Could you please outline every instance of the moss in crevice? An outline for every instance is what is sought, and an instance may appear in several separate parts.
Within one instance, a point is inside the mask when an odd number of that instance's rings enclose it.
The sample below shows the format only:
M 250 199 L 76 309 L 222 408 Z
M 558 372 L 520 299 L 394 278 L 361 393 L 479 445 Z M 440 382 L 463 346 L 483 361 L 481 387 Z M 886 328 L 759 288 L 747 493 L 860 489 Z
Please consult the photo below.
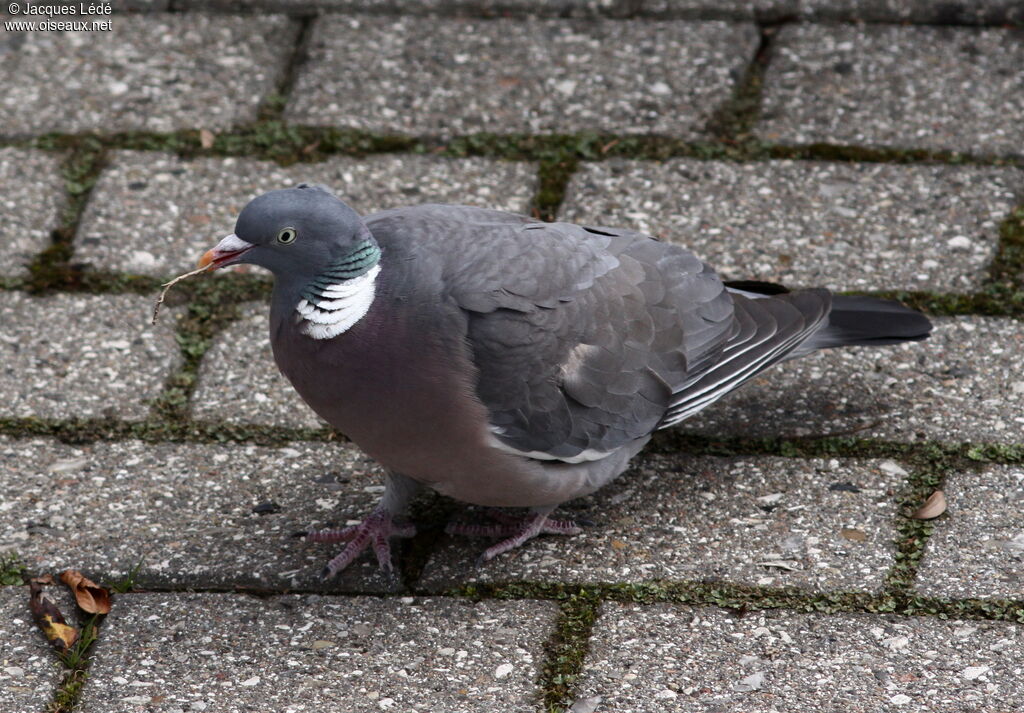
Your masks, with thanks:
M 176 324 L 176 339 L 181 351 L 182 366 L 169 376 L 160 395 L 152 403 L 153 414 L 158 420 L 186 424 L 188 417 L 188 404 L 197 379 L 201 361 L 217 333 L 238 318 L 238 306 L 243 301 L 265 298 L 271 288 L 268 281 L 256 279 L 234 279 L 234 275 L 220 275 L 215 277 L 207 276 L 191 283 L 187 289 L 176 295 L 172 304 L 184 303 L 184 309 Z
M 981 464 L 968 458 L 964 447 L 940 447 L 933 444 L 928 447 L 916 449 L 910 456 L 911 473 L 897 500 L 899 508 L 895 546 L 894 563 L 886 575 L 885 588 L 889 593 L 904 600 L 912 596 L 918 568 L 937 520 L 916 520 L 911 516 L 935 490 L 943 489 L 948 473 L 976 470 Z
M 785 609 L 801 613 L 890 613 L 909 616 L 937 616 L 943 618 L 984 619 L 1024 623 L 1024 600 L 941 599 L 915 596 L 902 592 L 873 593 L 853 591 L 813 592 L 790 587 L 784 588 L 764 587 L 720 581 L 687 581 L 675 582 L 655 580 L 636 584 L 614 583 L 599 583 L 583 585 L 541 582 L 515 582 L 500 584 L 469 584 L 439 593 L 448 596 L 464 596 L 476 599 L 544 599 L 562 601 L 572 596 L 579 596 L 597 604 L 604 601 L 631 602 L 641 604 L 667 603 L 732 609 L 740 612 L 770 609 Z
M 538 684 L 542 692 L 544 710 L 550 713 L 560 713 L 572 705 L 589 648 L 594 625 L 598 617 L 600 601 L 598 596 L 592 591 L 581 589 L 558 602 L 561 610 L 552 634 L 544 645 L 545 659 L 539 678 Z
M 1024 444 L 994 444 L 967 445 L 965 455 L 969 459 L 983 463 L 1024 464 Z
M 951 316 L 976 315 L 1006 317 L 1018 319 L 1024 318 L 1024 290 L 1015 290 L 1005 285 L 989 283 L 977 292 L 966 294 L 895 290 L 862 292 L 858 291 L 846 292 L 842 294 L 863 294 L 877 297 L 897 300 L 909 306 L 934 316 Z
M 21 285 L 30 292 L 38 294 L 77 284 L 81 269 L 72 263 L 74 237 L 92 189 L 104 164 L 105 151 L 101 143 L 87 138 L 77 143 L 64 157 L 61 170 L 66 192 L 66 200 L 59 219 L 59 226 L 51 233 L 51 245 L 36 256 L 29 266 L 29 275 Z
M 98 418 L 86 419 L 53 420 L 49 419 L 0 417 L 0 435 L 18 438 L 48 437 L 72 445 L 135 439 L 153 443 L 203 443 L 207 444 L 240 443 L 271 447 L 284 446 L 300 441 L 324 442 L 347 441 L 342 435 L 329 429 L 312 429 L 202 421 L 179 421 L 154 419 L 138 422 Z
M 726 144 L 741 145 L 753 140 L 753 130 L 761 111 L 763 78 L 770 58 L 772 43 L 778 27 L 760 27 L 759 45 L 743 75 L 737 82 L 735 89 L 730 99 L 715 112 L 706 124 L 705 130 L 718 141 Z
M 68 671 L 47 706 L 46 713 L 73 713 L 81 697 L 82 689 L 86 682 L 88 677 L 87 667 L 83 666 L 82 668 Z
M 26 582 L 26 569 L 23 561 L 19 555 L 13 551 L 0 553 L 0 586 L 12 586 L 21 585 Z
M 896 163 L 930 163 L 988 165 L 1020 165 L 1015 159 L 913 149 L 875 148 L 820 143 L 788 146 L 755 139 L 750 132 L 758 110 L 758 81 L 764 58 L 757 60 L 736 97 L 710 121 L 715 135 L 709 140 L 685 141 L 674 137 L 654 135 L 637 136 L 583 131 L 575 134 L 477 133 L 453 138 L 401 135 L 325 126 L 296 126 L 281 120 L 283 94 L 269 96 L 259 120 L 214 135 L 211 147 L 203 148 L 198 129 L 163 133 L 134 131 L 113 133 L 49 134 L 36 138 L 33 145 L 44 150 L 76 152 L 126 150 L 169 152 L 183 158 L 230 156 L 274 161 L 282 165 L 321 161 L 333 155 L 361 156 L 385 153 L 431 154 L 453 158 L 472 156 L 555 164 L 568 158 L 595 161 L 614 158 L 655 161 L 686 157 L 704 160 L 754 161 L 780 159 Z
M 1024 206 L 1018 206 L 1003 220 L 999 227 L 999 242 L 996 254 L 989 268 L 989 282 L 992 286 L 1008 291 L 1017 298 L 1016 308 L 1020 308 L 1024 302 Z

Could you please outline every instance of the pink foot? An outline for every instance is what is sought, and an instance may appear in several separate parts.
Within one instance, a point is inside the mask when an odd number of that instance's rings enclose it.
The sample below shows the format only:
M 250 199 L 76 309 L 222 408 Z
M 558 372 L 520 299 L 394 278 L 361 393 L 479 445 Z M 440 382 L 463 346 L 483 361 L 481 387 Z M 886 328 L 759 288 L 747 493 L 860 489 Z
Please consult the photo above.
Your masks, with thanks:
M 580 534 L 583 530 L 574 520 L 556 520 L 548 518 L 548 513 L 533 513 L 522 519 L 497 510 L 491 510 L 488 514 L 500 523 L 489 525 L 458 523 L 449 523 L 445 528 L 446 533 L 455 535 L 497 537 L 506 538 L 484 551 L 478 559 L 478 565 L 520 546 L 530 539 L 542 534 L 571 535 Z
M 360 524 L 339 529 L 328 529 L 309 532 L 306 536 L 308 541 L 333 543 L 349 542 L 343 551 L 331 560 L 324 569 L 322 575 L 324 579 L 330 579 L 349 565 L 368 547 L 372 545 L 381 570 L 392 573 L 393 569 L 389 539 L 393 537 L 409 538 L 415 535 L 416 529 L 412 523 L 396 524 L 387 510 L 379 507 Z

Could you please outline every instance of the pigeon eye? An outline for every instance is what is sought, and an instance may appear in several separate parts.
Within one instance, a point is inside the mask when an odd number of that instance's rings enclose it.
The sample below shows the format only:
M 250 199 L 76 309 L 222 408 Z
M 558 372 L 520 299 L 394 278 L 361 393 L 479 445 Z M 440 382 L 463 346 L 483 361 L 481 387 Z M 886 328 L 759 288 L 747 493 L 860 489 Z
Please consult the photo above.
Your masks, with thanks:
M 297 234 L 296 228 L 291 227 L 282 228 L 277 235 L 277 241 L 282 244 L 289 244 L 295 241 Z

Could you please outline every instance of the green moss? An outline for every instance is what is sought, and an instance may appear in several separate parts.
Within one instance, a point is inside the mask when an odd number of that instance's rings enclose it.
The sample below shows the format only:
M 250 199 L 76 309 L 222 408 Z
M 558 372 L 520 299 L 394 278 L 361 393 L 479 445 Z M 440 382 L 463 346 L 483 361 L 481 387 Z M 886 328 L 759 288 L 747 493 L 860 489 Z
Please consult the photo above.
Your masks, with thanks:
M 1024 301 L 1024 206 L 1018 206 L 1001 223 L 999 229 L 1000 239 L 996 254 L 989 268 L 989 281 L 994 288 L 1000 288 L 1016 297 L 1018 309 Z
M 759 45 L 752 60 L 742 78 L 738 81 L 730 100 L 716 111 L 707 124 L 706 131 L 723 144 L 742 145 L 753 140 L 753 130 L 761 111 L 763 77 L 769 61 L 774 34 L 777 28 L 762 27 Z
M 24 584 L 26 576 L 26 569 L 19 555 L 13 551 L 11 552 L 0 553 L 0 586 L 15 586 Z
M 51 234 L 51 245 L 39 254 L 29 266 L 29 276 L 21 286 L 32 292 L 40 293 L 64 287 L 77 285 L 81 270 L 70 262 L 73 250 L 72 242 L 91 190 L 104 164 L 105 151 L 99 142 L 87 138 L 78 142 L 65 156 L 61 168 L 67 195 L 65 205 L 61 213 L 59 227 Z
M 271 282 L 264 278 L 234 275 L 203 275 L 168 293 L 166 302 L 168 307 L 180 305 L 184 308 L 176 324 L 176 338 L 182 357 L 181 367 L 169 376 L 160 395 L 152 404 L 154 416 L 161 421 L 184 424 L 188 417 L 187 410 L 190 397 L 196 383 L 201 360 L 216 335 L 238 317 L 238 304 L 250 300 L 265 300 L 271 291 Z
M 593 607 L 605 601 L 628 602 L 647 605 L 661 603 L 724 608 L 741 612 L 770 609 L 785 609 L 802 613 L 890 613 L 909 616 L 937 616 L 945 618 L 967 618 L 1009 621 L 1024 621 L 1024 600 L 992 600 L 927 598 L 900 591 L 885 591 L 877 594 L 855 591 L 811 592 L 791 587 L 776 588 L 717 581 L 688 581 L 674 582 L 657 580 L 640 583 L 605 583 L 582 585 L 540 582 L 514 582 L 502 584 L 473 584 L 445 591 L 445 596 L 464 596 L 476 599 L 544 599 L 562 602 L 572 597 L 584 598 Z
M 573 702 L 588 651 L 593 627 L 598 615 L 599 599 L 593 591 L 581 589 L 564 598 L 560 603 L 560 613 L 552 634 L 544 644 L 545 660 L 537 683 L 542 691 L 544 709 L 550 713 L 565 711 Z
M 912 596 L 918 568 L 925 551 L 926 544 L 934 529 L 935 523 L 945 519 L 945 514 L 937 520 L 919 520 L 912 517 L 913 513 L 922 506 L 926 499 L 935 491 L 943 488 L 948 474 L 954 472 L 963 472 L 977 469 L 980 465 L 968 458 L 963 447 L 938 447 L 934 445 L 918 449 L 914 454 L 910 475 L 898 498 L 900 513 L 897 522 L 897 535 L 895 543 L 895 560 L 886 577 L 885 589 L 897 597 L 905 598 Z
M 990 282 L 977 292 L 972 294 L 947 294 L 918 291 L 890 291 L 850 292 L 844 294 L 867 294 L 873 296 L 897 300 L 909 306 L 934 316 L 982 315 L 987 316 L 1009 317 L 1017 319 L 1024 318 L 1024 291 L 1018 290 L 1004 284 L 994 284 Z
M 969 459 L 982 462 L 1013 464 L 1019 464 L 1024 463 L 1024 444 L 984 444 L 973 446 L 967 446 L 965 455 Z
M 69 671 L 55 693 L 53 699 L 47 704 L 46 713 L 73 713 L 81 696 L 81 692 L 88 676 L 86 669 Z
M 97 442 L 136 439 L 148 442 L 221 443 L 247 443 L 263 446 L 283 446 L 298 441 L 313 441 L 317 442 L 346 441 L 343 436 L 329 429 L 309 429 L 199 421 L 178 421 L 152 418 L 146 421 L 136 422 L 111 419 L 74 419 L 60 420 L 0 417 L 0 434 L 17 438 L 50 437 L 68 444 L 85 444 Z

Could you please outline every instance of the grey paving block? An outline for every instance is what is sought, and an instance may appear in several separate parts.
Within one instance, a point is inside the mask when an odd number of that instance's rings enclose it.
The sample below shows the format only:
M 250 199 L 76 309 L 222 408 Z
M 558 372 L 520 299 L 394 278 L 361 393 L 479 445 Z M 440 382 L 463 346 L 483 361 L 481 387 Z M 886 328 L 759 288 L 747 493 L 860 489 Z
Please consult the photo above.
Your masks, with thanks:
M 58 572 L 73 566 L 97 581 L 112 583 L 121 579 L 142 562 L 135 580 L 138 586 L 287 590 L 297 588 L 376 592 L 396 590 L 400 583 L 380 574 L 372 554 L 356 562 L 330 583 L 320 581 L 320 570 L 341 548 L 337 545 L 310 543 L 293 536 L 296 532 L 360 521 L 370 512 L 383 490 L 383 472 L 349 446 L 325 443 L 297 443 L 279 449 L 244 445 L 158 444 L 129 441 L 72 447 L 45 439 L 20 440 L 0 439 L 0 486 L 5 510 L 0 525 L 0 551 L 15 549 L 32 572 Z
M 299 26 L 283 16 L 234 17 L 222 15 L 161 13 L 111 16 L 111 31 L 83 32 L 44 31 L 18 33 L 9 40 L 0 75 L 5 90 L 0 99 L 0 125 L 5 135 L 28 135 L 58 132 L 170 131 L 185 128 L 219 129 L 254 120 L 261 101 L 274 91 L 293 49 Z
M 152 299 L 133 295 L 118 296 L 62 295 L 40 298 L 14 292 L 0 293 L 0 405 L 0 416 L 54 419 L 97 418 L 143 419 L 148 415 L 148 403 L 159 395 L 167 376 L 181 364 L 180 350 L 175 340 L 173 310 L 156 326 L 151 325 Z
M 758 34 L 752 24 L 627 21 L 510 20 L 466 20 L 418 17 L 397 18 L 329 16 L 317 21 L 310 47 L 310 60 L 303 65 L 285 115 L 294 122 L 413 134 L 446 135 L 480 132 L 555 132 L 595 130 L 625 133 L 667 133 L 691 139 L 703 135 L 703 125 L 717 107 L 729 98 L 736 81 L 757 48 Z M 350 70 L 369 63 L 378 69 L 369 74 Z
M 542 537 L 476 570 L 473 561 L 491 541 L 467 537 L 448 541 L 428 563 L 419 586 L 438 590 L 470 581 L 642 582 L 652 580 L 707 580 L 776 587 L 792 586 L 810 590 L 878 590 L 893 559 L 895 505 L 893 492 L 900 488 L 905 471 L 892 461 L 808 460 L 777 458 L 694 458 L 681 455 L 669 458 L 650 456 L 609 486 L 594 495 L 568 504 L 561 512 L 597 522 L 576 537 Z
M 977 154 L 1020 155 L 1024 144 L 1024 125 L 1016 119 L 1024 113 L 1024 45 L 1018 32 L 999 29 L 960 29 L 925 27 L 794 24 L 781 29 L 764 80 L 764 103 L 757 133 L 762 139 L 787 143 L 829 142 L 847 144 L 956 151 Z
M 581 695 L 603 697 L 602 710 L 627 710 L 636 713 L 740 710 L 751 713 L 795 713 L 810 710 L 879 713 L 883 711 L 1009 713 L 1024 705 L 1019 679 L 1024 667 L 1024 630 L 1010 623 L 983 621 L 960 621 L 861 614 L 811 615 L 780 611 L 761 611 L 738 616 L 717 609 L 606 603 L 602 607 L 584 667 Z
M 315 0 L 311 2 L 302 0 L 176 0 L 175 5 L 184 8 L 204 10 L 208 9 L 287 12 L 345 12 L 400 13 L 404 15 L 430 14 L 484 16 L 515 16 L 524 15 L 566 17 L 588 17 L 599 16 L 624 17 L 637 13 L 645 0 Z
M 463 203 L 522 212 L 527 211 L 537 185 L 536 168 L 533 164 L 476 159 L 454 160 L 423 156 L 385 155 L 359 160 L 341 157 L 314 164 L 298 164 L 284 169 L 274 163 L 232 158 L 207 158 L 185 161 L 166 154 L 122 151 L 114 153 L 110 167 L 100 176 L 75 239 L 76 258 L 102 269 L 165 276 L 191 270 L 200 255 L 233 229 L 238 214 L 250 199 L 265 191 L 306 182 L 326 184 L 360 212 L 367 213 L 398 206 L 426 202 Z
M 862 290 L 900 289 L 969 292 L 979 288 L 999 242 L 999 225 L 1024 197 L 1024 173 L 1016 169 L 785 161 L 739 163 L 682 159 L 663 162 L 615 161 L 586 164 L 571 180 L 560 218 L 568 221 L 638 229 L 691 249 L 728 279 L 758 279 L 797 285 Z
M 801 17 L 816 21 L 841 21 L 933 23 L 947 25 L 967 25 L 976 24 L 999 25 L 1024 21 L 1024 7 L 1016 0 L 961 0 L 957 2 L 936 2 L 932 0 L 800 0 L 799 13 Z
M 557 608 L 553 603 L 530 601 L 473 601 L 446 599 L 291 596 L 260 600 L 233 595 L 199 594 L 136 594 L 118 597 L 98 645 L 82 700 L 82 709 L 129 713 L 155 704 L 159 710 L 236 712 L 256 710 L 300 712 L 327 711 L 506 711 L 520 713 L 536 711 L 540 697 L 535 684 L 543 658 L 542 645 L 550 634 Z
M 909 442 L 925 439 L 958 442 L 1024 443 L 1024 380 L 1020 368 L 1020 355 L 1024 349 L 1024 323 L 1007 319 L 964 317 L 936 319 L 932 337 L 924 342 L 877 348 L 857 347 L 821 352 L 776 366 L 682 424 L 680 429 L 712 435 L 753 437 L 768 436 L 847 435 Z
M 264 303 L 250 303 L 242 307 L 242 317 L 217 336 L 211 348 L 204 356 L 200 369 L 197 386 L 191 400 L 191 416 L 196 419 L 302 428 L 319 428 L 326 425 L 301 398 L 275 365 L 268 336 L 269 305 Z
M 774 21 L 790 18 L 797 14 L 799 0 L 726 0 L 718 3 L 713 0 L 643 0 L 642 11 L 644 15 L 662 18 L 705 19 L 724 19 L 758 20 L 763 22 Z
M 113 0 L 109 3 L 115 12 L 159 12 L 169 10 L 171 4 L 170 0 Z
M 66 202 L 59 158 L 55 154 L 4 147 L 0 152 L 0 203 L 5 219 L 0 227 L 0 277 L 20 276 L 26 274 L 26 267 L 36 255 L 49 245 L 51 233 L 59 225 L 60 213 Z
M 63 677 L 63 671 L 58 659 L 34 624 L 29 608 L 29 587 L 0 587 L 0 641 L 4 642 L 0 653 L 0 713 L 24 713 L 29 710 L 42 711 L 51 700 Z
M 917 588 L 923 595 L 947 598 L 999 598 L 1024 600 L 1024 519 L 1021 514 L 1024 503 L 1024 466 L 991 465 L 977 471 L 955 472 L 948 475 L 944 489 L 948 505 L 947 515 L 937 521 L 918 572 Z

